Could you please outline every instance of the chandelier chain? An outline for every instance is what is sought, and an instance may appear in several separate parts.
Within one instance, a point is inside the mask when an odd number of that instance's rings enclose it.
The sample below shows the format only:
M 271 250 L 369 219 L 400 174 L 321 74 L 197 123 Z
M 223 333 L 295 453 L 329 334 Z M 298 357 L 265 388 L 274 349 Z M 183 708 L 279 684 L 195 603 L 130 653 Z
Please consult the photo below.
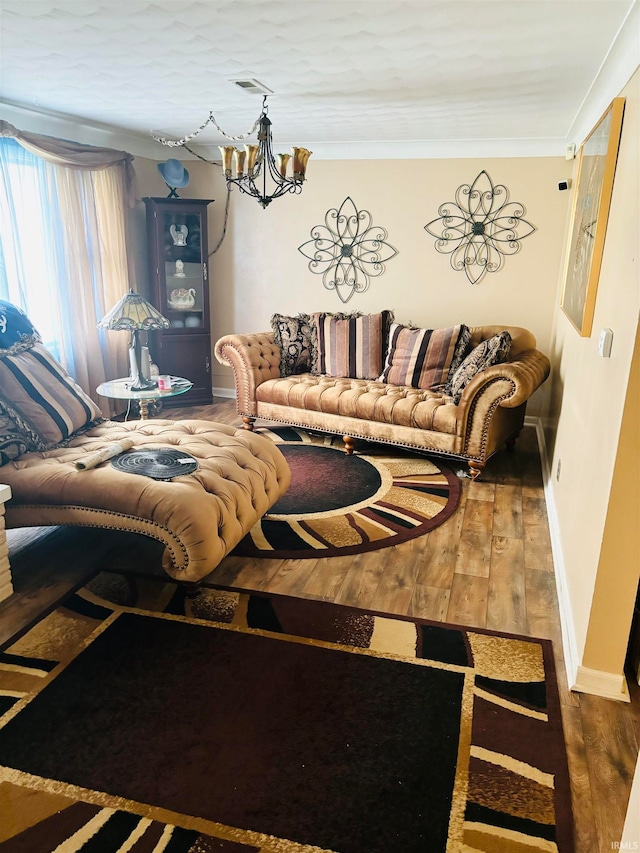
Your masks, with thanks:
M 197 136 L 210 124 L 214 126 L 218 132 L 226 138 L 235 141 L 243 140 L 253 135 L 256 131 L 259 125 L 259 117 L 254 123 L 250 130 L 246 133 L 234 136 L 226 133 L 217 122 L 211 110 L 208 117 L 202 125 L 196 130 L 190 134 L 185 135 L 181 140 L 169 140 L 164 137 L 151 133 L 152 138 L 156 141 L 166 146 L 173 147 L 178 147 L 183 146 Z
M 208 252 L 208 257 L 211 257 L 218 251 L 222 244 L 226 235 L 227 229 L 231 191 L 231 187 L 227 185 L 227 193 L 225 205 L 223 226 L 221 236 L 217 244 L 212 250 Z M 200 160 L 210 165 L 218 166 L 221 165 L 213 161 L 209 160 L 199 154 L 185 144 L 184 147 L 187 151 Z

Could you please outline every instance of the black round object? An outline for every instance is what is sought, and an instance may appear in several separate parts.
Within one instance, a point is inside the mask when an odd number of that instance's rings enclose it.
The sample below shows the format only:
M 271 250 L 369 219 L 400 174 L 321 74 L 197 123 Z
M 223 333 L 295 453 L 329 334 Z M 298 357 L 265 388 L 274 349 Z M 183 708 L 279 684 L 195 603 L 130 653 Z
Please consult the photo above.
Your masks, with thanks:
M 198 462 L 194 457 L 182 451 L 171 448 L 152 448 L 148 449 L 129 451 L 115 457 L 110 461 L 113 467 L 123 472 L 143 475 L 158 480 L 170 480 L 176 477 L 192 473 L 198 469 Z

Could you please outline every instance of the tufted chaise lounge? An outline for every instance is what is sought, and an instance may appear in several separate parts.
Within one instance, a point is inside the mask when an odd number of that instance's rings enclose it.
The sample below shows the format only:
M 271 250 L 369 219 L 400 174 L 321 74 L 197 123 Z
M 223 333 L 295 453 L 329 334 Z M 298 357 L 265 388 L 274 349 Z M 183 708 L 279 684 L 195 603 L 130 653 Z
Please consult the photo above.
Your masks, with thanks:
M 13 497 L 5 506 L 7 528 L 55 525 L 89 526 L 140 533 L 164 543 L 163 568 L 172 578 L 193 585 L 209 574 L 279 497 L 287 490 L 291 475 L 283 455 L 269 439 L 223 424 L 199 420 L 157 420 L 120 423 L 105 421 L 71 440 L 66 446 L 42 452 L 28 452 L 0 468 L 0 480 L 11 487 Z M 198 471 L 163 482 L 113 468 L 109 461 L 89 470 L 76 470 L 76 463 L 109 444 L 128 438 L 133 439 L 133 449 L 171 447 L 185 451 L 198 460 Z
M 489 457 L 504 445 L 512 443 L 523 425 L 527 400 L 549 375 L 549 359 L 537 349 L 535 336 L 524 328 L 508 326 L 480 326 L 469 329 L 473 347 L 506 329 L 513 339 L 507 361 L 482 370 L 466 385 L 458 403 L 441 391 L 394 385 L 374 380 L 345 378 L 307 373 L 285 376 L 280 375 L 281 353 L 272 332 L 227 335 L 216 342 L 215 353 L 219 363 L 232 367 L 235 380 L 237 409 L 247 429 L 251 430 L 257 417 L 295 426 L 342 435 L 348 452 L 353 452 L 353 438 L 360 438 L 461 459 L 467 463 L 473 480 L 479 477 Z

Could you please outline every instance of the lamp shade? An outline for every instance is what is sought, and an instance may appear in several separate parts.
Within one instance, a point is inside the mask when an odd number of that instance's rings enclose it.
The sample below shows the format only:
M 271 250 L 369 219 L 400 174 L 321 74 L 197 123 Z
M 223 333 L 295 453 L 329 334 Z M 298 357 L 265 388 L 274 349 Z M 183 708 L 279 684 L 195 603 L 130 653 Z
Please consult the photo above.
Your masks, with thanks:
M 98 323 L 98 327 L 113 330 L 140 330 L 145 331 L 169 328 L 170 322 L 141 295 L 132 290 L 121 298 L 118 302 Z

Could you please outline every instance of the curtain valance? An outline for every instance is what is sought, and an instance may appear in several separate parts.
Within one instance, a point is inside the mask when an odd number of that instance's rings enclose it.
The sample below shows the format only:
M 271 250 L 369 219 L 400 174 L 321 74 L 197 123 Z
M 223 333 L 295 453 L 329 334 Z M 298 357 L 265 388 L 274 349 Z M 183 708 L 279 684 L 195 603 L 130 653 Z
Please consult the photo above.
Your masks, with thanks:
M 53 164 L 79 170 L 100 171 L 115 165 L 122 170 L 125 194 L 128 206 L 132 207 L 136 204 L 135 172 L 133 166 L 133 155 L 123 151 L 102 147 L 92 146 L 19 130 L 8 122 L 0 119 L 0 136 L 13 138 L 23 147 L 35 155 Z

